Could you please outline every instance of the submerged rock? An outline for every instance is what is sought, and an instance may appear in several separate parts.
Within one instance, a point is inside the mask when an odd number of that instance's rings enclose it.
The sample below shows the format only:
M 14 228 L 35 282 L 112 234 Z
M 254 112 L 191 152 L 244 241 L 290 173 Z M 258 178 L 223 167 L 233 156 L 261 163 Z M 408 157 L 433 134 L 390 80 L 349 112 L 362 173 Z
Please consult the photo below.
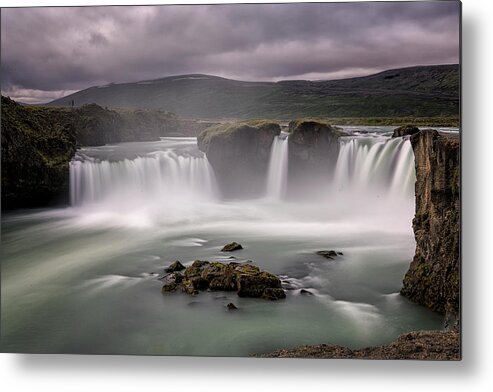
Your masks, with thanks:
M 165 272 L 171 272 L 180 271 L 185 269 L 185 265 L 184 267 L 178 260 L 174 262 L 171 265 L 166 268 L 165 267 Z
M 224 246 L 221 250 L 223 252 L 229 252 L 243 249 L 242 245 L 236 242 L 232 242 Z
M 201 291 L 236 291 L 239 297 L 265 298 L 264 299 L 274 300 L 285 298 L 285 293 L 281 286 L 281 281 L 277 276 L 265 271 L 261 271 L 258 267 L 251 264 L 232 262 L 228 264 L 218 262 L 214 262 L 195 260 L 182 274 L 179 272 L 173 272 L 162 278 L 163 282 L 162 292 L 168 292 L 181 291 L 191 295 L 196 295 Z
M 320 250 L 322 251 L 317 251 L 316 254 L 324 257 L 328 259 L 333 259 L 338 256 L 343 255 L 343 253 L 339 251 L 331 250 Z
M 232 303 L 228 303 L 227 306 L 228 310 L 237 310 L 238 308 Z

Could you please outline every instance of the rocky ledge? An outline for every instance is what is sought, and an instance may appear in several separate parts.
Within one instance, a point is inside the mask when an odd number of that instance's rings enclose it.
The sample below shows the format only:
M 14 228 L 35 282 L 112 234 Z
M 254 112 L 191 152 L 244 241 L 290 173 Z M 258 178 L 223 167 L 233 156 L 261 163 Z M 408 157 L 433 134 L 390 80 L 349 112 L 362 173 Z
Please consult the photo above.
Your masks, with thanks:
M 416 209 L 413 225 L 416 243 L 415 255 L 403 282 L 402 295 L 439 313 L 447 314 L 447 322 L 455 324 L 447 327 L 458 328 L 458 321 L 460 294 L 460 152 L 458 135 L 440 133 L 434 130 L 424 130 L 410 137 L 415 157 L 416 179 L 415 191 L 416 199 Z
M 264 177 L 269 165 L 271 147 L 275 136 L 279 135 L 281 131 L 279 124 L 269 121 L 247 121 L 249 122 L 227 123 L 208 128 L 198 136 L 198 148 L 205 153 L 216 175 L 217 180 L 224 195 L 231 197 L 249 197 L 259 194 L 264 191 Z
M 21 106 L 8 98 L 1 96 L 1 182 L 2 190 L 1 194 L 2 210 L 27 207 L 37 207 L 67 202 L 69 186 L 69 163 L 76 150 L 76 131 L 72 126 L 55 122 L 48 112 L 35 107 Z
M 322 121 L 306 119 L 300 119 L 289 122 L 289 128 L 290 134 L 288 139 L 289 143 L 289 174 L 291 186 L 290 193 L 296 195 L 306 193 L 306 189 L 319 186 L 321 177 L 325 179 L 334 173 L 339 153 L 340 145 L 339 138 L 346 135 L 343 131 Z
M 397 340 L 387 345 L 352 350 L 346 347 L 329 344 L 312 345 L 280 350 L 270 353 L 257 355 L 258 357 L 275 358 L 314 358 L 337 359 L 384 359 L 393 360 L 398 359 L 431 360 L 461 360 L 460 347 L 460 335 L 458 332 L 430 331 L 419 331 L 417 332 L 411 332 L 400 335 Z
M 419 128 L 413 125 L 405 125 L 394 129 L 392 136 L 392 138 L 408 136 L 410 136 L 420 132 Z
M 177 292 L 184 292 L 191 295 L 196 295 L 201 291 L 236 291 L 238 296 L 243 297 L 261 298 L 271 300 L 275 300 L 285 298 L 284 290 L 281 287 L 281 282 L 278 277 L 268 272 L 260 270 L 258 267 L 248 263 L 242 263 L 232 262 L 228 264 L 217 262 L 213 262 L 196 260 L 182 272 L 181 264 L 173 263 L 173 268 L 169 267 L 165 271 L 173 271 L 161 278 L 163 284 L 162 293 Z

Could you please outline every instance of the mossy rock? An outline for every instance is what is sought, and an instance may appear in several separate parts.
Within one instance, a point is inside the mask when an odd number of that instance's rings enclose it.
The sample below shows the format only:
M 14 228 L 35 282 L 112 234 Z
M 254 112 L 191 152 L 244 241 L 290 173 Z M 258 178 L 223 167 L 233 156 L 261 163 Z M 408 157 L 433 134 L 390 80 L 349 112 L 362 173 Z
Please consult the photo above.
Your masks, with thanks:
M 230 252 L 239 250 L 243 249 L 242 245 L 236 242 L 232 242 L 232 243 L 227 244 L 220 250 L 223 252 Z
M 276 288 L 281 289 L 281 283 L 280 279 L 276 276 L 270 273 L 264 271 L 257 274 L 240 274 L 238 278 L 238 296 L 243 297 L 248 297 L 259 298 L 263 297 L 266 289 Z M 270 297 L 270 294 L 265 294 L 265 295 Z
M 419 128 L 413 125 L 405 125 L 397 128 L 393 130 L 392 138 L 408 136 L 410 136 L 420 132 Z
M 284 290 L 281 287 L 281 281 L 277 276 L 266 271 L 261 271 L 258 267 L 248 263 L 242 263 L 232 262 L 228 264 L 197 260 L 184 270 L 183 276 L 180 272 L 173 272 L 162 278 L 163 282 L 162 292 L 172 292 L 180 290 L 191 295 L 196 295 L 201 291 L 236 291 L 238 296 L 245 297 L 261 298 L 271 300 L 285 298 Z
M 279 124 L 270 121 L 254 120 L 256 121 L 228 123 L 206 129 L 197 137 L 198 148 L 205 153 L 209 162 L 214 170 L 220 191 L 225 197 L 248 198 L 261 196 L 265 190 L 265 174 L 268 169 L 271 153 L 271 149 L 274 138 L 280 134 L 281 130 Z
M 173 262 L 171 265 L 166 268 L 165 267 L 165 272 L 171 272 L 180 271 L 185 269 L 185 266 L 182 265 L 180 261 L 176 260 L 178 261 Z

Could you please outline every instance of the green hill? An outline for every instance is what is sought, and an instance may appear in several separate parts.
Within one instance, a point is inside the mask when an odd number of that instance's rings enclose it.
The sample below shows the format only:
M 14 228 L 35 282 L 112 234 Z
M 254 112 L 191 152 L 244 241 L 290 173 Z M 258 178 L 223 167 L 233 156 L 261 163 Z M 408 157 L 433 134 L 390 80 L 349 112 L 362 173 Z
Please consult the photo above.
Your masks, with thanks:
M 93 103 L 108 107 L 155 109 L 165 110 L 189 118 L 261 118 L 290 119 L 309 116 L 328 117 L 394 117 L 459 116 L 459 88 L 460 72 L 459 65 L 441 65 L 439 66 L 422 66 L 390 70 L 364 77 L 327 81 L 246 82 L 227 79 L 215 76 L 197 74 L 167 77 L 159 79 L 132 83 L 112 84 L 88 88 L 48 104 L 56 106 L 70 106 L 73 99 L 75 106 Z

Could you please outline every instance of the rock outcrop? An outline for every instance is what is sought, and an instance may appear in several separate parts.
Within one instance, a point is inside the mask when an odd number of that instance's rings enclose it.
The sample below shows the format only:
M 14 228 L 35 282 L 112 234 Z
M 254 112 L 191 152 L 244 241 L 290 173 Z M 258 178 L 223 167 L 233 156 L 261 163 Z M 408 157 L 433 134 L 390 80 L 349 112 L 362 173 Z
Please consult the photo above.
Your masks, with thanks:
M 61 124 L 53 121 L 48 111 L 37 108 L 30 108 L 22 106 L 7 98 L 1 97 L 1 191 L 2 209 L 8 209 L 26 207 L 37 207 L 67 202 L 69 193 L 69 177 L 68 164 L 76 150 L 76 140 L 74 127 L 67 124 Z
M 416 212 L 413 222 L 416 244 L 415 256 L 404 278 L 401 294 L 414 301 L 442 314 L 448 313 L 448 319 L 456 319 L 459 312 L 460 293 L 460 152 L 458 136 L 440 133 L 434 130 L 424 130 L 410 137 L 415 156 L 416 180 Z
M 317 186 L 322 178 L 325 183 L 329 179 L 334 172 L 339 152 L 340 144 L 339 138 L 346 134 L 339 129 L 323 122 L 310 120 L 296 120 L 289 123 L 290 134 L 288 139 L 289 145 L 289 169 L 288 167 L 290 188 L 289 190 L 291 194 L 306 194 L 306 190 Z
M 227 244 L 220 250 L 223 252 L 230 252 L 239 250 L 243 249 L 242 245 L 236 242 L 232 242 L 232 243 Z
M 394 129 L 392 136 L 392 138 L 407 136 L 411 136 L 421 131 L 420 130 L 419 128 L 413 125 L 405 125 Z
M 174 272 L 181 271 L 185 269 L 186 267 L 182 265 L 180 261 L 176 260 L 178 261 L 175 261 L 170 265 L 166 268 L 165 267 L 165 272 L 169 273 Z
M 236 291 L 238 296 L 242 297 L 261 298 L 271 300 L 275 300 L 285 298 L 285 294 L 282 288 L 280 279 L 276 276 L 266 271 L 262 271 L 257 267 L 248 263 L 240 263 L 232 262 L 228 264 L 217 262 L 213 262 L 197 260 L 184 270 L 183 274 L 179 272 L 173 272 L 161 278 L 163 284 L 162 293 L 180 291 L 192 295 L 196 295 L 201 291 Z
M 394 342 L 387 345 L 359 349 L 353 350 L 348 348 L 330 344 L 324 344 L 296 347 L 298 348 L 280 350 L 270 353 L 258 355 L 259 357 L 300 358 L 353 359 L 388 359 L 439 360 L 461 360 L 460 343 L 460 335 L 458 332 L 432 331 L 418 331 L 401 334 Z
M 330 259 L 334 259 L 334 257 L 342 256 L 343 254 L 342 252 L 333 250 L 320 250 L 322 251 L 317 251 L 316 254 L 325 258 Z
M 198 137 L 198 148 L 205 153 L 216 174 L 216 178 L 224 195 L 230 197 L 248 197 L 257 196 L 263 193 L 265 189 L 265 178 L 270 158 L 271 148 L 274 138 L 282 132 L 279 124 L 267 121 L 248 121 L 250 122 L 228 123 L 212 127 L 202 132 Z

